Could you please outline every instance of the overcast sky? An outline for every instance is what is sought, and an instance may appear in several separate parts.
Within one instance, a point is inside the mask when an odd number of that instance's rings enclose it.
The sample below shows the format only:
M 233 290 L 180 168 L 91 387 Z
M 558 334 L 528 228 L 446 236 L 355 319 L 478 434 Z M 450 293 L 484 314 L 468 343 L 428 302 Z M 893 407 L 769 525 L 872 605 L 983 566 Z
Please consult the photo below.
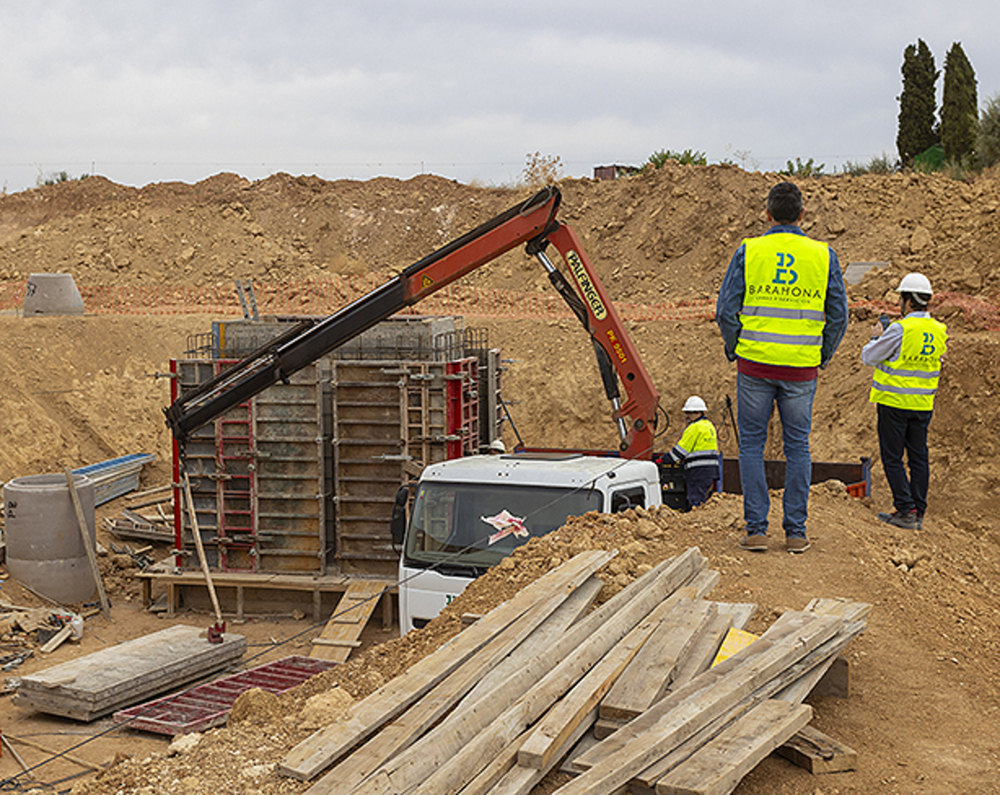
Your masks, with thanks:
M 772 2 L 636 0 L 332 0 L 325 2 L 206 0 L 44 2 L 0 0 L 0 182 L 8 194 L 36 186 L 38 178 L 65 171 L 72 177 L 93 173 L 130 186 L 166 181 L 195 182 L 225 170 L 256 180 L 279 171 L 333 179 L 390 176 L 406 179 L 423 172 L 496 186 L 518 180 L 529 152 L 559 158 L 566 176 L 591 176 L 596 164 L 640 164 L 659 149 L 704 151 L 712 163 L 729 159 L 750 170 L 778 170 L 797 157 L 825 164 L 828 173 L 885 153 L 894 156 L 903 51 L 922 37 L 941 71 L 951 44 L 960 42 L 977 75 L 980 106 L 1000 92 L 997 1 L 866 0 Z

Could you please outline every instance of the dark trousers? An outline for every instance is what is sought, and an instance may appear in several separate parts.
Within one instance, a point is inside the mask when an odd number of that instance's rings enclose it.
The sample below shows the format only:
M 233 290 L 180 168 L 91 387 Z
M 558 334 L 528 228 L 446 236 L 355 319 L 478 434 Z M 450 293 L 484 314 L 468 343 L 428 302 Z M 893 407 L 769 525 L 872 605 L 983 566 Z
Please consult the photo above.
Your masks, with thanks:
M 877 426 L 881 459 L 884 472 L 892 492 L 894 506 L 897 511 L 905 513 L 915 509 L 921 517 L 925 512 L 929 479 L 929 460 L 927 442 L 927 434 L 932 412 L 903 409 L 877 403 Z M 904 449 L 907 457 L 909 477 L 903 461 Z
M 714 466 L 708 467 L 703 466 L 699 467 L 693 467 L 685 470 L 686 496 L 690 507 L 697 507 L 705 502 L 714 483 L 718 477 L 718 468 Z

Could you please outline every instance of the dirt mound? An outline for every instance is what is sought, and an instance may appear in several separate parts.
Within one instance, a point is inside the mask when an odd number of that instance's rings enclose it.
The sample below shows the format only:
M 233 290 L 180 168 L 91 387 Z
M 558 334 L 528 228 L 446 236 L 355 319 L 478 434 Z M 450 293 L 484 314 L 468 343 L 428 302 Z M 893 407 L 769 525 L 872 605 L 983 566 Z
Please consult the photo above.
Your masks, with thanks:
M 239 277 L 285 282 L 330 273 L 397 271 L 526 197 L 528 191 L 475 188 L 434 176 L 352 182 L 277 174 L 253 184 L 232 174 L 221 174 L 196 184 L 162 183 L 139 189 L 120 187 L 98 176 L 0 197 L 0 280 L 19 280 L 34 272 L 70 272 L 80 283 L 111 284 L 131 281 L 206 284 Z M 652 173 L 617 181 L 565 180 L 562 217 L 581 233 L 586 247 L 619 301 L 655 301 L 715 295 L 732 250 L 743 237 L 761 232 L 763 198 L 776 177 L 725 166 L 698 167 L 671 164 Z M 903 272 L 919 268 L 930 276 L 936 288 L 990 298 L 1000 292 L 1000 264 L 995 253 L 1000 242 L 1000 175 L 990 172 L 967 184 L 936 175 L 840 176 L 799 180 L 806 199 L 805 231 L 833 244 L 844 262 L 890 262 L 887 268 L 873 270 L 852 292 L 853 299 L 881 299 Z M 468 279 L 498 287 L 544 287 L 544 273 L 520 251 Z

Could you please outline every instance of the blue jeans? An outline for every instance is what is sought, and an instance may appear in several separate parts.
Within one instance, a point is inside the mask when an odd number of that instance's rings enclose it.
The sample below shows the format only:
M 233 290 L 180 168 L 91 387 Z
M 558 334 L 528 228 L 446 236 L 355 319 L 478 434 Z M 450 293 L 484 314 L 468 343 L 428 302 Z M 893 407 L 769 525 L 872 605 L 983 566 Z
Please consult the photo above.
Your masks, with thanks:
M 817 384 L 816 379 L 800 382 L 758 378 L 737 373 L 738 401 L 739 459 L 747 534 L 762 535 L 767 533 L 770 502 L 764 464 L 764 453 L 770 416 L 776 402 L 781 421 L 786 468 L 783 503 L 783 528 L 787 538 L 805 538 L 806 532 L 807 506 L 812 473 L 809 440 L 812 406 Z

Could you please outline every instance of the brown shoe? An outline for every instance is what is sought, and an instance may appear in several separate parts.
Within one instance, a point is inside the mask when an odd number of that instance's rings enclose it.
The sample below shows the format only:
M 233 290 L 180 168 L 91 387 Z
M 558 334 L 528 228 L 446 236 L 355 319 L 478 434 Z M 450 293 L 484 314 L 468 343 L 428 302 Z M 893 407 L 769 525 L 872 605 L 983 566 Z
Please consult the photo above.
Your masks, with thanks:
M 791 537 L 786 539 L 785 545 L 788 552 L 795 554 L 800 554 L 805 552 L 811 547 L 811 543 L 807 538 L 799 537 Z
M 768 548 L 766 535 L 762 534 L 748 534 L 739 541 L 739 546 L 745 550 L 755 552 L 766 552 Z

